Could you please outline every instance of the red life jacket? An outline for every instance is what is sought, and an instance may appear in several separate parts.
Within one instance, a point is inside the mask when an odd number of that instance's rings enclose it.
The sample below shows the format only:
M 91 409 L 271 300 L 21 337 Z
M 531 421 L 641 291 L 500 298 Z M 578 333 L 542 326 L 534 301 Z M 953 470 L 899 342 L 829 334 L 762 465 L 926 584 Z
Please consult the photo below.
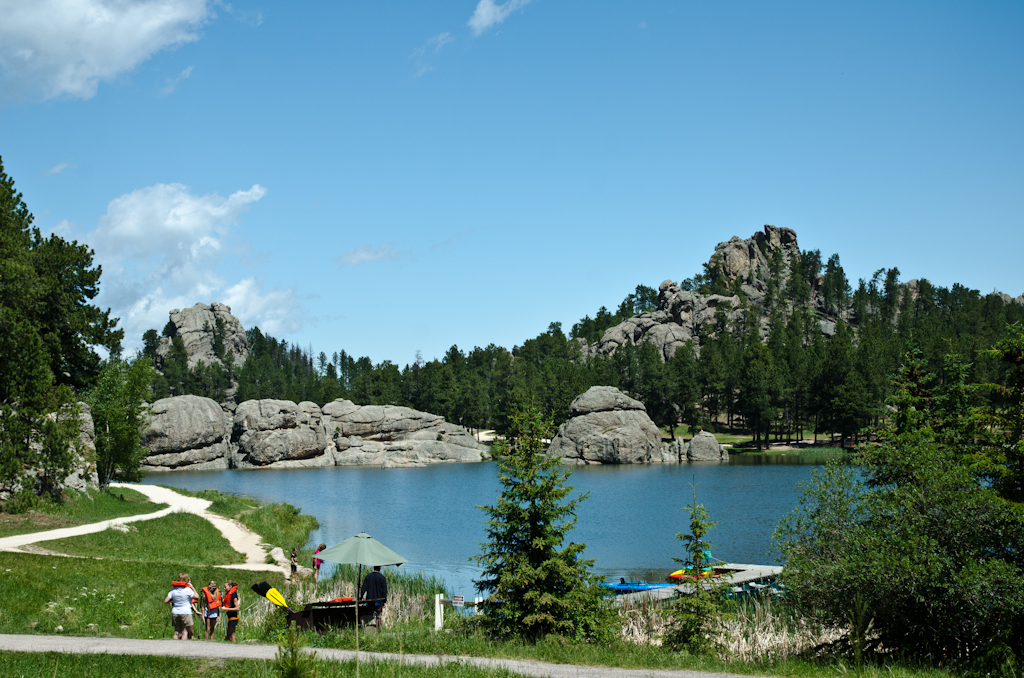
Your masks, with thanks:
M 238 587 L 236 586 L 228 590 L 223 599 L 225 606 L 231 606 L 234 602 L 234 598 L 237 594 Z M 228 620 L 237 620 L 239 617 L 239 610 L 226 611 Z
M 212 594 L 208 587 L 203 587 L 202 591 L 206 598 L 206 607 L 211 610 L 214 610 L 222 606 L 222 598 L 219 589 L 215 595 Z

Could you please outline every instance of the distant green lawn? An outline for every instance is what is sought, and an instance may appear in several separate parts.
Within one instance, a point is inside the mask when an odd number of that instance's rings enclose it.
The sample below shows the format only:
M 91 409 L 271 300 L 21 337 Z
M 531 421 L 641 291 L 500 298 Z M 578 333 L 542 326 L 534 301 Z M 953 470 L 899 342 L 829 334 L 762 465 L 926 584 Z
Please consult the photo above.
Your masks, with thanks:
M 155 512 L 167 507 L 167 504 L 157 504 L 149 501 L 146 496 L 134 490 L 125 488 L 110 488 L 109 493 L 91 489 L 85 493 L 74 492 L 62 503 L 46 502 L 25 514 L 16 515 L 0 513 L 0 537 L 37 532 L 103 521 L 114 518 Z

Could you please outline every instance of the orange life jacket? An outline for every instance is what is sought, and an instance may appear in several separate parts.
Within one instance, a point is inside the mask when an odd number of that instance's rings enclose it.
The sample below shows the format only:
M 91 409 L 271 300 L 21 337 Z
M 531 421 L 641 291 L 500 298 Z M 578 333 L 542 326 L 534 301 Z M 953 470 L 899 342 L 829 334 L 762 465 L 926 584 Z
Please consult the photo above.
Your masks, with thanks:
M 228 590 L 223 599 L 226 606 L 230 606 L 234 602 L 233 599 L 237 594 L 238 587 L 236 586 Z M 231 611 L 227 611 L 227 618 L 230 620 L 237 620 L 239 617 L 239 610 L 233 610 Z
M 222 606 L 222 599 L 219 590 L 217 591 L 216 595 L 212 594 L 208 587 L 203 587 L 202 591 L 206 598 L 206 607 L 211 610 L 217 609 Z

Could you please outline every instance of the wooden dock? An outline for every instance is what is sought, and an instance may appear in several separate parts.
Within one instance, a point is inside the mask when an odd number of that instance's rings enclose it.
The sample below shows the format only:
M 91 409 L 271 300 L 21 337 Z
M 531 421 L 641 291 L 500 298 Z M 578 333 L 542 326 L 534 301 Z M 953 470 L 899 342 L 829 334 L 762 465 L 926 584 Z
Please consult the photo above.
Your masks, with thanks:
M 766 585 L 772 582 L 782 570 L 782 566 L 775 566 L 727 563 L 715 567 L 716 570 L 730 570 L 729 574 L 725 574 L 715 580 L 727 584 L 731 587 L 741 587 L 752 584 Z M 674 597 L 677 591 L 684 593 L 692 593 L 697 583 L 691 582 L 668 587 L 633 593 L 619 595 L 614 599 L 619 602 L 626 602 L 639 603 L 645 600 L 666 600 Z

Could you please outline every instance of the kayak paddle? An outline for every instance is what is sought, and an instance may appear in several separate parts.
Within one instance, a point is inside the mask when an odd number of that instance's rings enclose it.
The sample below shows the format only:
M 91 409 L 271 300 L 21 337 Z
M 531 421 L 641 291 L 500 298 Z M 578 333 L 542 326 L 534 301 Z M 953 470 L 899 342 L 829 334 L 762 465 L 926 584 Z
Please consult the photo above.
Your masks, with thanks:
M 287 609 L 291 613 L 295 612 L 287 604 L 282 594 L 275 588 L 271 587 L 268 583 L 264 581 L 257 584 L 253 584 L 251 589 L 277 606 Z

